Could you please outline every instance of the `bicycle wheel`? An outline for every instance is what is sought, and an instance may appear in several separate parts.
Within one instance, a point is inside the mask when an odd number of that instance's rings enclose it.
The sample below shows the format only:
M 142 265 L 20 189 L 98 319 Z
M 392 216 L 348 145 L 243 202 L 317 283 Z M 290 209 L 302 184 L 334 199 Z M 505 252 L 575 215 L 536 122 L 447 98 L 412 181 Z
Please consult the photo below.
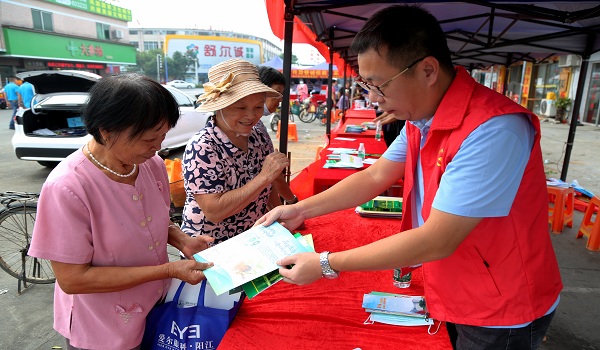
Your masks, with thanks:
M 271 129 L 273 132 L 277 132 L 278 128 L 278 124 L 280 120 L 280 116 L 277 114 L 273 116 L 272 117 L 270 121 L 270 125 Z
M 302 122 L 309 123 L 310 123 L 315 120 L 316 116 L 317 115 L 313 112 L 309 112 L 306 110 L 302 110 L 300 113 L 299 118 Z
M 25 281 L 31 283 L 47 284 L 55 282 L 55 277 L 49 261 L 32 257 L 27 255 L 36 216 L 36 205 L 25 204 L 21 206 L 13 206 L 7 209 L 0 214 L 0 267 L 15 278 L 21 278 L 25 270 Z

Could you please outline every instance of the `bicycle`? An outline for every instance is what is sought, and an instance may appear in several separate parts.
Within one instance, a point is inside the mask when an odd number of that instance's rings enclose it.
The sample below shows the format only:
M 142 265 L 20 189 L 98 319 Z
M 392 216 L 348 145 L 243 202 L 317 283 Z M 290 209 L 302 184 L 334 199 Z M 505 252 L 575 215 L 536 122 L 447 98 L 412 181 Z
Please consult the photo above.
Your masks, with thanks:
M 50 261 L 33 257 L 27 255 L 30 244 L 36 216 L 39 193 L 33 193 L 8 191 L 0 193 L 0 202 L 4 207 L 0 212 L 0 267 L 9 274 L 18 279 L 18 294 L 21 294 L 21 282 L 26 290 L 28 288 L 27 283 L 38 284 L 48 284 L 56 282 Z
M 279 123 L 281 119 L 281 105 L 277 107 L 275 112 L 270 115 L 270 122 L 269 120 L 270 127 L 273 132 L 277 132 Z M 300 113 L 300 104 L 298 100 L 290 101 L 290 105 L 289 120 L 290 122 L 294 122 L 294 115 L 298 116 Z

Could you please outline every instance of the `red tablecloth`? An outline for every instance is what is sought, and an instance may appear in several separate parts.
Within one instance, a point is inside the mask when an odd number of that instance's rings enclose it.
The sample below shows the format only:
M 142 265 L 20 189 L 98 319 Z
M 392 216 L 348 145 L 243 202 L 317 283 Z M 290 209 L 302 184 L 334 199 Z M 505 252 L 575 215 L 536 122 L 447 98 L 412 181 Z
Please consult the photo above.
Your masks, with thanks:
M 373 109 L 367 109 L 359 110 L 355 109 L 351 109 L 346 112 L 345 117 L 346 119 L 361 118 L 366 118 L 370 120 L 371 122 L 376 116 L 376 111 Z
M 348 148 L 357 149 L 360 143 L 365 143 L 365 154 L 383 154 L 387 148 L 385 143 L 383 140 L 377 141 L 373 138 L 358 138 L 354 141 L 350 141 L 336 140 L 333 134 L 329 145 L 320 152 L 320 158 L 316 162 L 313 180 L 314 183 L 313 188 L 313 194 L 319 193 L 334 185 L 338 182 L 356 172 L 367 168 L 370 165 L 366 164 L 362 169 L 322 168 L 327 159 L 327 155 L 332 153 L 328 148 Z M 400 190 L 399 193 L 393 194 L 400 197 L 402 194 Z M 365 158 L 376 158 L 378 157 L 368 156 Z M 348 137 L 344 135 L 343 137 Z
M 359 133 L 353 132 L 346 132 L 346 127 L 350 125 L 354 125 L 361 126 L 363 122 L 372 122 L 373 118 L 353 118 L 351 119 L 347 119 L 342 123 L 337 126 L 332 132 L 332 137 L 336 137 L 359 138 L 375 138 L 375 129 L 369 129 Z
M 412 286 L 406 289 L 398 289 L 392 285 L 392 271 L 352 272 L 342 273 L 339 279 L 332 280 L 322 279 L 308 286 L 296 286 L 281 282 L 273 286 L 251 300 L 245 300 L 233 323 L 219 346 L 218 350 L 239 349 L 333 349 L 348 350 L 359 348 L 363 350 L 376 349 L 424 349 L 431 350 L 452 349 L 444 324 L 435 335 L 429 335 L 426 327 L 403 327 L 380 324 L 363 324 L 368 315 L 361 306 L 363 295 L 375 291 L 414 295 L 423 295 L 423 285 L 421 269 L 413 271 Z M 338 251 L 360 246 L 393 234 L 399 230 L 400 223 L 399 219 L 363 219 L 350 209 L 305 221 L 304 234 L 312 233 L 316 251 Z

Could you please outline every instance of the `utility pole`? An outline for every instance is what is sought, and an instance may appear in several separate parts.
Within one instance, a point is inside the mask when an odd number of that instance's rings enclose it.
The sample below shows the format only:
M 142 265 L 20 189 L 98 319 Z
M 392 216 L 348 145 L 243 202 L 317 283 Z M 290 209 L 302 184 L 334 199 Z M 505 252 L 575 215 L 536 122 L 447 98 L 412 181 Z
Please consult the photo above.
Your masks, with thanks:
M 157 82 L 161 83 L 160 82 L 160 69 L 162 65 L 162 56 L 161 54 L 157 54 L 156 58 L 157 62 Z

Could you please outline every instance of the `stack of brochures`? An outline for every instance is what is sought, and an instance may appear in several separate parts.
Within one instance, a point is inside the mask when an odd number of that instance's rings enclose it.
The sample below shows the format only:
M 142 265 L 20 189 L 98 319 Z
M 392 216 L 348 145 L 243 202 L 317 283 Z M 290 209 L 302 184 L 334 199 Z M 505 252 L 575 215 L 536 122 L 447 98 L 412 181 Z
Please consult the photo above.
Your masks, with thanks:
M 356 212 L 362 217 L 379 218 L 402 218 L 402 198 L 400 197 L 377 196 L 373 199 L 361 205 L 356 208 Z
M 426 306 L 425 300 L 423 296 L 414 296 L 377 292 L 374 291 L 368 294 L 364 294 L 362 306 L 370 315 L 366 322 L 367 324 L 377 322 L 394 325 L 407 326 L 416 326 L 429 325 L 433 324 L 433 320 L 429 316 Z
M 193 255 L 196 261 L 203 262 L 213 262 L 214 266 L 204 271 L 207 280 L 217 296 L 226 292 L 235 293 L 242 287 L 249 299 L 268 288 L 282 279 L 278 272 L 279 267 L 276 263 L 280 259 L 300 252 L 314 252 L 311 235 L 293 235 L 285 228 L 276 222 L 269 226 L 256 226 L 226 241 Z
M 344 168 L 359 169 L 364 166 L 362 158 L 345 153 L 340 153 L 339 158 L 336 156 L 332 157 L 328 156 L 328 159 L 323 166 L 323 168 Z
M 365 131 L 365 129 L 363 126 L 359 125 L 346 125 L 344 132 L 347 133 L 361 133 Z

